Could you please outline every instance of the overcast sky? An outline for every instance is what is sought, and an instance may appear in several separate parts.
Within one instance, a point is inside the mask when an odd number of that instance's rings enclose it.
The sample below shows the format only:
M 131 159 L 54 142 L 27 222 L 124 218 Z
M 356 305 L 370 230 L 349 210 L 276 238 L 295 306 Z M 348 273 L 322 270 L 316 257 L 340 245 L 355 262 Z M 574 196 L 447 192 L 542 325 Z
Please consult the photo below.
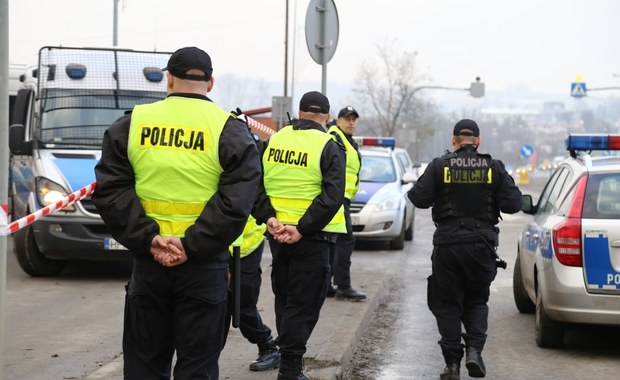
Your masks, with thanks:
M 336 53 L 327 66 L 328 94 L 331 86 L 353 85 L 360 63 L 377 56 L 377 45 L 396 40 L 403 50 L 417 51 L 420 69 L 431 77 L 433 85 L 465 87 L 479 75 L 486 84 L 487 91 L 504 91 L 513 88 L 535 92 L 569 94 L 571 84 L 579 74 L 590 88 L 620 85 L 620 0 L 336 0 L 340 30 Z M 278 82 L 283 92 L 286 0 L 119 0 L 119 47 L 146 50 L 172 51 L 183 46 L 200 46 L 212 56 L 216 78 L 225 74 Z M 46 45 L 110 47 L 113 40 L 113 0 L 9 0 L 9 59 L 11 63 L 36 63 L 37 49 Z M 311 59 L 306 44 L 304 26 L 309 0 L 289 0 L 289 79 L 314 82 L 318 91 L 321 87 L 321 67 Z

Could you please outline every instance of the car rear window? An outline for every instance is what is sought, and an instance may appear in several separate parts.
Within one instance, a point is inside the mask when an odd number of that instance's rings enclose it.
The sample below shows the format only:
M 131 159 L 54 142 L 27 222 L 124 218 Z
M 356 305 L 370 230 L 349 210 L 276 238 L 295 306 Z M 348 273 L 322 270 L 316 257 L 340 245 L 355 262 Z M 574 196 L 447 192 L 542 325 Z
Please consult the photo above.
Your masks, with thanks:
M 593 219 L 613 219 L 620 218 L 620 173 L 610 173 L 608 174 L 602 174 L 590 175 L 587 186 L 582 217 Z

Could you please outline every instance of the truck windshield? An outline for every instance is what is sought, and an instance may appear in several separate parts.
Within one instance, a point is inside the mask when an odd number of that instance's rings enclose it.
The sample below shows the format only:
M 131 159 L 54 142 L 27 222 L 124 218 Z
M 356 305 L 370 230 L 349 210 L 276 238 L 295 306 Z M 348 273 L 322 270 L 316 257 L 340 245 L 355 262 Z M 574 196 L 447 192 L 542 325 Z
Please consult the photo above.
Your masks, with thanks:
M 41 127 L 38 139 L 40 148 L 83 149 L 100 149 L 104 132 L 114 121 L 138 104 L 150 103 L 164 98 L 167 94 L 163 92 L 131 91 L 125 90 L 82 90 L 60 89 L 46 89 L 41 95 Z

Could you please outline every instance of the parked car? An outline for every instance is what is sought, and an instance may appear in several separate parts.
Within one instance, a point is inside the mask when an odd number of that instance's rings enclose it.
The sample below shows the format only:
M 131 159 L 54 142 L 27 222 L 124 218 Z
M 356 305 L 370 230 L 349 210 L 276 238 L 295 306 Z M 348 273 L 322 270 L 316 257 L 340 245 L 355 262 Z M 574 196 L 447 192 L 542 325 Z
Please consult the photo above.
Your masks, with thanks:
M 360 175 L 360 189 L 351 203 L 351 215 L 354 235 L 357 240 L 380 240 L 389 241 L 390 249 L 399 250 L 404 248 L 404 242 L 413 240 L 414 218 L 414 206 L 406 196 L 407 191 L 411 188 L 416 178 L 413 171 L 408 172 L 397 156 L 397 150 L 394 138 L 373 138 L 366 137 L 356 139 L 360 145 L 360 153 L 362 160 Z
M 407 150 L 403 148 L 394 148 L 395 153 L 397 157 L 401 163 L 406 172 L 411 172 L 414 176 L 416 182 L 419 177 L 417 171 L 420 165 L 418 163 L 417 165 L 413 163 Z
M 586 152 L 601 150 L 620 150 L 620 135 L 600 135 L 572 134 L 568 138 L 566 144 L 571 156 L 561 162 L 548 180 L 535 206 L 530 195 L 523 195 L 523 212 L 534 216 L 522 229 L 518 243 L 513 278 L 514 300 L 519 311 L 523 313 L 535 313 L 535 342 L 542 347 L 562 346 L 565 329 L 573 324 L 620 325 L 620 156 L 594 156 Z

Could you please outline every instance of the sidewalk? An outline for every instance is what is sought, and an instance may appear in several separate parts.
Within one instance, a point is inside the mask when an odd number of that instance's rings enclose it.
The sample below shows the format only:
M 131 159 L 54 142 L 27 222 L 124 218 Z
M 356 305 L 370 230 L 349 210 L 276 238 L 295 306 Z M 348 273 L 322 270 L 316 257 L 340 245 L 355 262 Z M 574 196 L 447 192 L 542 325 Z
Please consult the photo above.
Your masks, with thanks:
M 387 272 L 386 268 L 356 268 L 355 262 L 351 269 L 351 276 L 354 280 L 354 286 L 367 294 L 368 300 L 361 302 L 354 302 L 332 298 L 327 298 L 321 312 L 320 318 L 310 338 L 304 359 L 306 375 L 315 380 L 332 380 L 341 379 L 344 370 L 348 367 L 358 342 L 379 302 L 385 288 L 384 280 Z M 248 366 L 258 355 L 257 347 L 249 343 L 241 334 L 238 329 L 231 328 L 225 348 L 220 357 L 220 379 L 243 380 L 274 380 L 277 376 L 277 370 L 258 372 L 249 371 Z M 262 261 L 263 279 L 258 307 L 265 324 L 271 328 L 274 336 L 276 336 L 273 307 L 274 299 L 270 284 L 271 256 L 266 248 Z M 122 380 L 122 355 L 85 378 L 85 380 Z

